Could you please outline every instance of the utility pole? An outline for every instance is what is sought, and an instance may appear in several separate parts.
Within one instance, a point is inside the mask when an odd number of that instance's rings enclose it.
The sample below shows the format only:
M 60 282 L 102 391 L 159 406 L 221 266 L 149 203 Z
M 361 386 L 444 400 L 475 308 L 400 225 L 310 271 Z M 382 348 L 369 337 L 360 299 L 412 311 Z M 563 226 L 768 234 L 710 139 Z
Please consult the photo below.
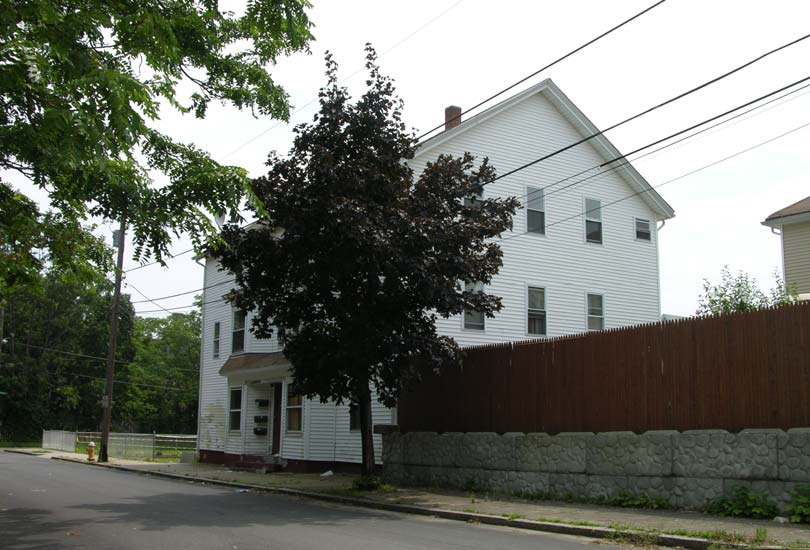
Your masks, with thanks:
M 117 338 L 117 332 L 120 304 L 121 284 L 123 272 L 124 246 L 125 240 L 126 218 L 122 213 L 120 225 L 117 235 L 114 239 L 117 246 L 117 260 L 113 301 L 110 323 L 110 331 L 106 370 L 106 380 L 105 393 L 102 399 L 103 414 L 102 425 L 102 435 L 99 462 L 108 462 L 108 445 L 111 420 L 114 373 Z

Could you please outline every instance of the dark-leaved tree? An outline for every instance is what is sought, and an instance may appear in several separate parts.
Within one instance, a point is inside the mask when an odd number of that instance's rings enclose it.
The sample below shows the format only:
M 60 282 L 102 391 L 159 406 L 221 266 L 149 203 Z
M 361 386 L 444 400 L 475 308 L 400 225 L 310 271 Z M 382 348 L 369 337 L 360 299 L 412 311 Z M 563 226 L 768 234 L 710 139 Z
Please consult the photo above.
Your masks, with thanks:
M 502 264 L 502 251 L 492 239 L 510 228 L 518 202 L 515 198 L 473 199 L 496 174 L 485 158 L 478 166 L 468 153 L 457 159 L 442 155 L 416 178 L 406 162 L 415 156 L 415 140 L 402 121 L 402 102 L 396 96 L 392 80 L 380 73 L 373 48 L 367 47 L 368 89 L 355 103 L 337 83 L 337 64 L 327 55 L 327 86 L 320 91 L 320 109 L 313 123 L 297 126 L 293 148 L 285 159 L 270 154 L 268 174 L 253 181 L 253 191 L 265 206 L 255 225 L 245 230 L 233 225 L 224 228 L 222 242 L 212 247 L 213 253 L 236 278 L 237 288 L 230 298 L 239 308 L 256 311 L 252 329 L 258 337 L 269 337 L 276 329 L 292 368 L 295 388 L 307 396 L 319 396 L 321 400 L 347 401 L 359 405 L 364 476 L 374 472 L 371 407 L 373 387 L 382 403 L 393 407 L 401 388 L 417 379 L 421 365 L 436 368 L 460 360 L 459 348 L 453 339 L 436 334 L 435 319 L 474 310 L 491 316 L 502 307 L 500 297 L 465 289 L 464 281 L 488 283 Z

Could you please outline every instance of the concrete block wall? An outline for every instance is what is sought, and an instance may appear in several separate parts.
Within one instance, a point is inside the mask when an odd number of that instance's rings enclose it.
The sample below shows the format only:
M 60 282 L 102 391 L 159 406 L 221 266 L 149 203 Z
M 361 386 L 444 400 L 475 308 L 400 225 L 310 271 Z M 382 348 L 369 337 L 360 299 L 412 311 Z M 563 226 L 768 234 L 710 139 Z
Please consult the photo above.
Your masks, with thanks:
M 436 486 L 496 493 L 586 498 L 611 497 L 623 493 L 665 498 L 676 508 L 701 509 L 712 499 L 731 494 L 737 486 L 744 485 L 767 495 L 784 509 L 790 498 L 790 491 L 804 483 L 810 484 L 810 427 L 785 431 L 772 429 L 744 430 L 735 434 L 721 430 L 628 432 L 546 434 L 542 433 L 444 433 L 416 432 L 403 434 L 389 429 L 383 436 L 384 477 L 389 483 L 417 486 Z

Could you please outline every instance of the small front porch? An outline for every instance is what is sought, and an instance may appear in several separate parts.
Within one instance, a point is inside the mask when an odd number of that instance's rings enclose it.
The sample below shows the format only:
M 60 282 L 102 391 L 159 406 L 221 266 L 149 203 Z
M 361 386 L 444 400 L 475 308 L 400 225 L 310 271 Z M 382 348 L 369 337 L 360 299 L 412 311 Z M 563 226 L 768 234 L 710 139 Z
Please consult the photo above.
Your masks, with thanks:
M 279 470 L 285 465 L 282 456 L 282 407 L 284 387 L 289 374 L 290 365 L 280 352 L 272 353 L 247 353 L 234 356 L 228 359 L 220 370 L 220 374 L 228 380 L 228 406 L 226 424 L 226 444 L 223 452 L 200 451 L 200 461 L 254 469 Z

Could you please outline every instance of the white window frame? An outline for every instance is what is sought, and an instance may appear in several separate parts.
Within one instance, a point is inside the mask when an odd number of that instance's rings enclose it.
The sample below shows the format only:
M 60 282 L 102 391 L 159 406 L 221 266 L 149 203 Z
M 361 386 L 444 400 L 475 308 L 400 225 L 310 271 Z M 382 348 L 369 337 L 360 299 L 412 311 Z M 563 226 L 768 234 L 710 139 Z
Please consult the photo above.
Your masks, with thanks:
M 349 406 L 349 430 L 352 432 L 358 432 L 361 430 L 360 426 L 361 422 L 360 413 L 360 409 L 359 404 L 351 403 Z M 352 420 L 356 414 L 357 420 L 357 425 L 354 427 L 352 427 Z
M 467 327 L 466 316 L 467 310 L 464 310 L 461 315 L 461 326 L 462 330 L 467 331 L 478 333 L 484 333 L 486 330 L 486 315 L 482 313 L 482 323 L 481 328 L 475 327 Z M 467 286 L 471 283 L 473 286 L 480 285 L 481 287 L 480 292 L 484 292 L 485 288 L 484 284 L 479 282 L 472 283 L 464 282 L 462 284 L 465 291 L 467 290 Z M 472 311 L 471 312 L 477 313 L 479 312 Z
M 285 408 L 284 421 L 284 434 L 298 435 L 303 434 L 304 424 L 304 404 L 305 400 L 303 396 L 304 395 L 292 393 L 292 388 L 290 384 L 286 384 Z M 289 428 L 290 422 L 290 410 L 300 410 L 300 428 L 297 430 L 292 430 Z M 300 398 L 300 404 L 296 405 L 290 405 L 290 398 L 291 396 Z
M 652 242 L 653 229 L 653 225 L 652 220 L 638 217 L 633 217 L 633 233 L 635 240 L 643 242 Z M 646 222 L 648 226 L 650 238 L 648 239 L 638 238 L 637 222 Z
M 525 314 L 524 318 L 525 322 L 525 334 L 530 337 L 547 337 L 549 332 L 548 321 L 548 293 L 547 288 L 543 285 L 529 283 L 525 285 Z M 530 333 L 529 329 L 530 299 L 530 293 L 532 289 L 542 290 L 543 292 L 544 309 L 536 311 L 542 311 L 545 316 L 545 334 Z
M 247 349 L 247 312 L 243 311 L 238 308 L 232 308 L 231 331 L 231 355 L 236 355 L 246 353 Z M 235 327 L 237 315 L 241 313 L 243 317 L 243 325 L 240 330 L 242 334 L 242 345 L 241 350 L 237 351 L 234 349 L 235 339 L 234 337 L 237 331 Z
M 598 292 L 586 292 L 585 301 L 585 310 L 586 322 L 585 324 L 586 332 L 595 332 L 605 330 L 606 324 L 606 305 L 605 294 Z M 589 299 L 590 296 L 600 296 L 602 301 L 601 306 L 601 316 L 593 315 L 590 314 Z M 601 319 L 601 329 L 590 329 L 590 318 L 592 317 Z
M 212 345 L 212 356 L 215 360 L 220 357 L 221 349 L 221 321 L 216 321 L 213 326 Z
M 602 205 L 602 200 L 590 197 L 583 197 L 583 203 L 584 221 L 583 226 L 585 243 L 595 245 L 604 245 L 604 222 L 602 214 L 604 209 Z M 588 239 L 588 231 L 587 227 L 589 221 L 594 222 L 598 222 L 600 225 L 600 242 L 593 241 Z M 589 200 L 599 202 L 599 208 L 595 210 L 596 214 L 589 214 L 588 203 Z M 594 217 L 598 214 L 598 218 Z
M 525 212 L 524 219 L 525 217 L 525 233 L 536 236 L 546 236 L 546 217 L 545 198 L 544 187 L 539 187 L 526 185 L 524 186 L 525 206 L 524 208 Z M 543 225 L 542 232 L 532 231 L 529 230 L 529 211 L 543 212 Z M 530 199 L 529 195 L 536 192 L 539 192 L 539 196 L 542 206 L 541 210 L 529 207 Z
M 240 432 L 244 415 L 242 414 L 244 407 L 243 405 L 245 394 L 243 386 L 230 386 L 228 394 L 228 416 L 227 420 L 229 432 Z M 239 404 L 239 408 L 232 408 L 232 394 L 235 390 L 240 392 Z M 233 428 L 232 426 L 231 417 L 234 412 L 239 412 L 239 428 Z
M 462 202 L 463 206 L 467 207 L 480 208 L 480 206 L 473 206 L 476 201 L 480 202 L 484 200 L 484 193 L 483 188 L 480 193 L 467 196 L 463 197 Z

